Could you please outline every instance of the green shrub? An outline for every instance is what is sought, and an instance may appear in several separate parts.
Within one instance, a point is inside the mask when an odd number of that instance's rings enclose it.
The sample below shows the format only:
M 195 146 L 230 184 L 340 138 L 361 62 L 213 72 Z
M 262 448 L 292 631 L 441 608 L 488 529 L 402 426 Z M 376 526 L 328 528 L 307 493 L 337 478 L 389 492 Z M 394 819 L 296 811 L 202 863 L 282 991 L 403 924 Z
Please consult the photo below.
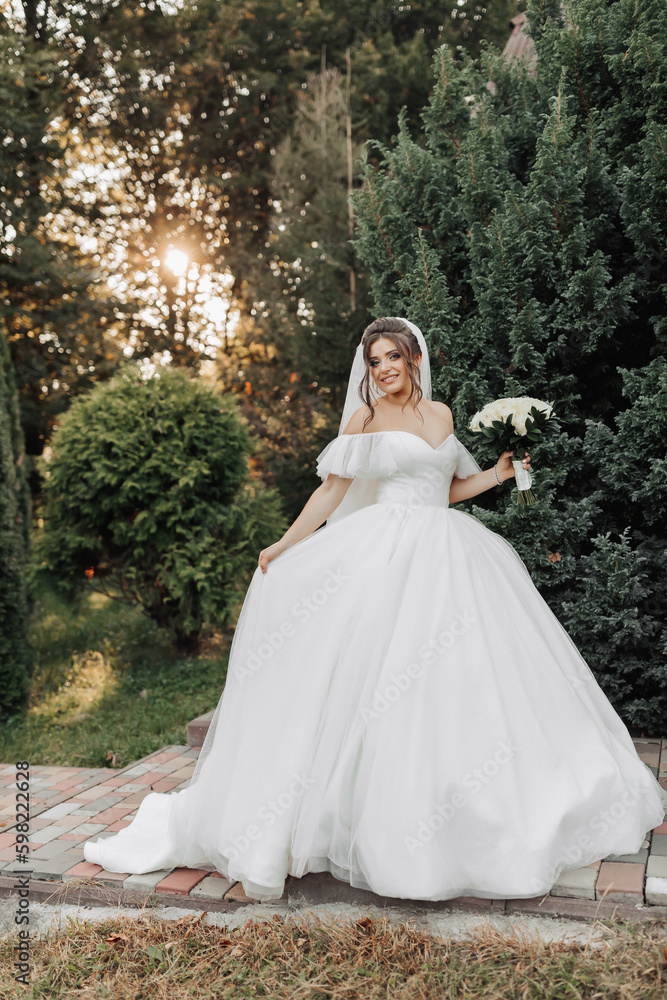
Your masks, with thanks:
M 171 632 L 179 649 L 195 650 L 205 621 L 224 628 L 232 619 L 261 549 L 278 538 L 285 527 L 277 495 L 249 478 L 248 459 L 254 445 L 233 401 L 179 371 L 159 369 L 151 376 L 142 376 L 138 367 L 128 366 L 113 380 L 74 402 L 53 435 L 51 457 L 44 461 L 44 527 L 35 544 L 37 575 L 47 573 L 61 590 L 72 595 L 86 584 L 138 604 L 153 621 Z
M 664 636 L 661 642 L 660 616 L 664 616 L 664 606 L 653 595 L 652 581 L 654 560 L 650 544 L 633 547 L 629 527 L 619 536 L 612 538 L 609 533 L 593 539 L 593 551 L 581 557 L 576 589 L 561 603 L 560 616 L 570 633 L 577 636 L 577 645 L 611 701 L 622 706 L 627 722 L 656 735 L 664 731 L 663 705 L 667 702 L 667 675 L 664 667 L 665 657 Z M 608 669 L 609 662 L 615 666 L 613 670 Z

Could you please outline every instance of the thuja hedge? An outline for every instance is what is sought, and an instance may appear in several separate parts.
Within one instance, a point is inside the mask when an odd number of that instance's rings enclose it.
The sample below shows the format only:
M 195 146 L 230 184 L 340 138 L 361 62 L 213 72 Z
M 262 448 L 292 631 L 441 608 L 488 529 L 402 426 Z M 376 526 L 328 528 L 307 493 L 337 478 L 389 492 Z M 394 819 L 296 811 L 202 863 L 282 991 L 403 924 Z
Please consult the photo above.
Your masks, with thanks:
M 470 506 L 475 514 L 517 546 L 540 590 L 572 636 L 618 711 L 637 731 L 667 736 L 667 25 L 663 0 L 530 0 L 526 13 L 537 52 L 537 69 L 489 50 L 479 60 L 453 59 L 446 45 L 435 54 L 433 95 L 422 112 L 426 141 L 416 142 L 402 121 L 392 147 L 379 147 L 380 166 L 368 165 L 357 201 L 358 250 L 371 275 L 377 315 L 407 315 L 423 328 L 432 354 L 435 397 L 452 405 L 458 433 L 475 449 L 465 429 L 474 412 L 495 398 L 523 394 L 553 402 L 563 431 L 532 451 L 538 504 L 520 509 L 508 487 L 491 492 Z
M 205 623 L 224 628 L 236 612 L 261 549 L 278 539 L 285 526 L 278 495 L 250 477 L 248 460 L 254 444 L 233 400 L 180 371 L 159 368 L 149 377 L 130 365 L 107 384 L 99 385 L 87 396 L 74 401 L 52 436 L 50 457 L 44 459 L 44 492 L 43 527 L 35 541 L 36 577 L 47 574 L 56 586 L 72 596 L 86 586 L 138 604 L 152 620 L 172 633 L 176 645 L 185 650 L 196 649 Z

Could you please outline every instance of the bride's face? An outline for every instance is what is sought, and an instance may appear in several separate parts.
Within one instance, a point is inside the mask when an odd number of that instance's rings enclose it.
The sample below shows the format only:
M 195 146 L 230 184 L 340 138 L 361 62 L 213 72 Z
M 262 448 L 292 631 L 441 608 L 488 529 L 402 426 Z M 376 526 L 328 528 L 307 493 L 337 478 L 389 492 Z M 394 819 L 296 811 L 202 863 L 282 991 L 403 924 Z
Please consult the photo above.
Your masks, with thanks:
M 390 395 L 412 391 L 409 373 L 406 365 L 394 342 L 386 337 L 380 337 L 371 346 L 369 356 L 369 365 L 371 378 L 382 391 Z M 414 360 L 418 363 L 420 356 L 418 355 Z

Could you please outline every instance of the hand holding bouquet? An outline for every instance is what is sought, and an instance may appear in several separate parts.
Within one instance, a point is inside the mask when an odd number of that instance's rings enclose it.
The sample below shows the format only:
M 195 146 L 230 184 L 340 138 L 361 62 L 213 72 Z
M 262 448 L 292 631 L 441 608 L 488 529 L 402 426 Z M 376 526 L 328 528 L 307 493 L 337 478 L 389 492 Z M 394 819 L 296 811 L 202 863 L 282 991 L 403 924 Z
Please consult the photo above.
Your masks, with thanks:
M 497 400 L 488 404 L 473 416 L 469 426 L 471 431 L 480 435 L 479 451 L 483 459 L 495 462 L 499 450 L 513 452 L 517 457 L 512 460 L 518 491 L 517 502 L 522 505 L 535 503 L 535 495 L 532 489 L 532 478 L 530 472 L 523 468 L 519 453 L 530 448 L 544 435 L 559 428 L 551 404 L 529 397 L 511 397 Z

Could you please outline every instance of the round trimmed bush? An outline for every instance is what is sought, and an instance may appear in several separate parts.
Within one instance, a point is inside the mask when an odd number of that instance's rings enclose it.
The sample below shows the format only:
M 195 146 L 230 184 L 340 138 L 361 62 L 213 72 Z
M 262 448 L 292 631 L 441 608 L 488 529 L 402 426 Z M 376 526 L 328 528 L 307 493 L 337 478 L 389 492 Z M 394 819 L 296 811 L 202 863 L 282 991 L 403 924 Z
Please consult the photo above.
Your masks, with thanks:
M 179 370 L 159 369 L 149 377 L 130 364 L 109 383 L 97 386 L 88 396 L 75 400 L 53 434 L 50 457 L 44 460 L 44 524 L 35 545 L 38 573 L 49 573 L 57 587 L 73 595 L 85 585 L 140 605 L 155 622 L 172 632 L 176 645 L 185 651 L 196 649 L 205 621 L 224 628 L 232 619 L 262 549 L 282 535 L 285 525 L 278 495 L 250 478 L 248 460 L 254 444 L 233 400 Z

